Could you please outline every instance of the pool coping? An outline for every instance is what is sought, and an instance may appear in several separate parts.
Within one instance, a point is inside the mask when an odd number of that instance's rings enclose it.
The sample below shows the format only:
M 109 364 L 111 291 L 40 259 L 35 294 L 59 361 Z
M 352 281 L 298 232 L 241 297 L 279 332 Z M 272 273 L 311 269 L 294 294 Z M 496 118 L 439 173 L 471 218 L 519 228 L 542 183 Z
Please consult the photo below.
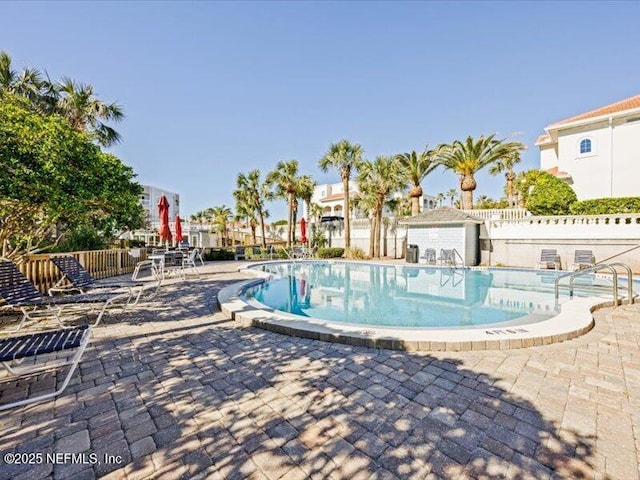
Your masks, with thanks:
M 366 347 L 411 351 L 459 351 L 502 350 L 547 345 L 564 341 L 583 335 L 593 329 L 594 323 L 592 314 L 596 309 L 614 305 L 613 300 L 597 297 L 574 298 L 560 306 L 561 310 L 558 315 L 540 322 L 516 326 L 458 329 L 377 327 L 365 325 L 350 325 L 313 318 L 302 318 L 284 312 L 262 309 L 241 299 L 240 295 L 246 289 L 261 283 L 272 275 L 250 268 L 268 261 L 239 267 L 238 270 L 257 278 L 236 283 L 222 289 L 218 294 L 218 303 L 222 313 L 244 326 L 252 326 L 293 336 Z

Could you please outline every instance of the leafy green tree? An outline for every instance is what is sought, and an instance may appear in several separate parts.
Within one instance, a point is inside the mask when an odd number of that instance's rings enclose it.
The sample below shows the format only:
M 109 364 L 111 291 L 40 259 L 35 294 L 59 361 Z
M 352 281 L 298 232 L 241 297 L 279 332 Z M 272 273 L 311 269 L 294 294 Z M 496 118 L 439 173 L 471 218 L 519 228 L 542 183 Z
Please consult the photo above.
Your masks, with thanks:
M 518 199 L 518 207 L 524 208 L 530 192 L 539 176 L 544 172 L 538 169 L 533 169 L 523 172 L 521 172 L 517 175 L 513 186 L 515 194 Z
M 411 200 L 411 215 L 418 215 L 420 211 L 419 201 L 423 194 L 423 190 L 421 184 L 425 177 L 439 166 L 437 155 L 438 149 L 434 150 L 429 150 L 426 146 L 422 153 L 417 153 L 415 150 L 404 154 L 398 154 L 393 158 L 400 162 L 404 170 L 407 180 L 410 185 L 408 195 Z
M 577 200 L 577 196 L 571 187 L 565 182 L 552 175 L 545 172 L 541 172 L 535 182 L 533 188 L 526 201 L 526 207 L 533 215 L 567 215 L 571 213 L 571 207 Z
M 496 163 L 505 158 L 512 158 L 518 152 L 525 148 L 524 144 L 517 142 L 511 142 L 495 139 L 495 133 L 487 137 L 482 136 L 476 140 L 470 136 L 463 142 L 456 139 L 452 144 L 441 147 L 439 157 L 442 165 L 459 175 L 460 187 L 462 191 L 462 209 L 473 209 L 473 191 L 478 187 L 474 175 L 480 170 Z
M 121 135 L 104 121 L 120 122 L 124 117 L 123 108 L 115 103 L 106 103 L 96 97 L 92 86 L 73 81 L 65 76 L 60 82 L 52 82 L 49 78 L 45 78 L 39 70 L 34 68 L 25 68 L 19 73 L 13 69 L 11 57 L 5 51 L 0 51 L 0 92 L 21 96 L 28 100 L 34 110 L 44 114 L 56 113 L 67 119 L 76 130 L 85 132 L 102 146 L 109 146 L 121 141 Z
M 331 144 L 329 149 L 319 161 L 318 166 L 324 173 L 331 167 L 339 169 L 344 191 L 343 209 L 345 225 L 345 248 L 350 248 L 350 215 L 351 211 L 349 185 L 353 170 L 357 169 L 358 165 L 363 160 L 364 151 L 359 144 L 353 144 L 347 140 L 343 139 L 337 143 Z
M 373 235 L 372 239 L 373 247 L 373 257 L 380 258 L 381 253 L 380 242 L 380 238 L 382 226 L 382 214 L 385 203 L 393 193 L 400 191 L 406 184 L 406 172 L 403 166 L 390 157 L 382 156 L 378 156 L 373 162 L 367 161 L 359 163 L 357 180 L 361 191 L 367 196 L 371 198 L 370 204 L 372 208 L 373 216 Z
M 4 172 L 0 177 L 0 238 L 3 256 L 19 260 L 26 255 L 47 249 L 56 244 L 77 225 L 91 225 L 107 238 L 122 230 L 139 228 L 143 223 L 143 211 L 137 200 L 143 188 L 134 181 L 134 172 L 114 156 L 102 152 L 85 133 L 75 131 L 62 117 L 54 115 L 42 115 L 33 110 L 27 99 L 3 91 L 0 95 L 0 169 Z

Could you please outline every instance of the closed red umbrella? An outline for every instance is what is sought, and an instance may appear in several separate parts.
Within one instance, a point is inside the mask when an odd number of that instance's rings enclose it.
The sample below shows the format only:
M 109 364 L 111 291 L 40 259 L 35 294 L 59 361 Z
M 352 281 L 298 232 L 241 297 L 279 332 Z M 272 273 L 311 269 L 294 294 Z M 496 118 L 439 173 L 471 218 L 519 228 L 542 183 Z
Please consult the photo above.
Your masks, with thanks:
M 306 231 L 306 221 L 304 217 L 300 220 L 301 240 L 302 241 L 300 242 L 305 243 L 307 242 Z
M 162 195 L 159 200 L 158 205 L 159 216 L 160 220 L 160 224 L 159 235 L 162 241 L 171 242 L 172 236 L 169 224 L 169 203 L 166 197 Z
M 175 217 L 175 238 L 177 243 L 181 243 L 183 239 L 181 223 L 181 219 L 178 214 Z

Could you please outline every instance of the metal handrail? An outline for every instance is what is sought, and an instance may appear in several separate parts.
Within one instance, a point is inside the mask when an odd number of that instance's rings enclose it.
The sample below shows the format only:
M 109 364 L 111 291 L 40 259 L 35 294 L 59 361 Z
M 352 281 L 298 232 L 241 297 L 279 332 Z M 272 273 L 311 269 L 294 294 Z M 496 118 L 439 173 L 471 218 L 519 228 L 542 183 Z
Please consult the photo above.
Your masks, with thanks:
M 619 301 L 618 294 L 618 273 L 614 267 L 619 266 L 624 268 L 627 274 L 628 300 L 628 304 L 633 304 L 633 275 L 630 267 L 626 264 L 620 262 L 616 262 L 611 264 L 606 264 L 600 263 L 590 267 L 558 276 L 555 280 L 555 300 L 558 302 L 560 282 L 563 278 L 569 278 L 569 293 L 570 297 L 573 297 L 574 284 L 574 279 L 582 275 L 589 273 L 594 273 L 600 270 L 607 269 L 613 274 L 613 289 L 614 305 L 617 306 Z

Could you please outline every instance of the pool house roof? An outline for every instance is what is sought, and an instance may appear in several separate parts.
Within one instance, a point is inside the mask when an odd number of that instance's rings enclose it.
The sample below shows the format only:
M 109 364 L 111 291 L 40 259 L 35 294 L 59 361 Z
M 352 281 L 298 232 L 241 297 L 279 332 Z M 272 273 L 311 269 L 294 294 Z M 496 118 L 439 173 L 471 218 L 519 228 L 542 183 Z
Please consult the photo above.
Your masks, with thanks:
M 402 220 L 398 223 L 405 225 L 413 226 L 414 225 L 450 224 L 475 223 L 483 224 L 484 220 L 451 207 L 439 207 Z

